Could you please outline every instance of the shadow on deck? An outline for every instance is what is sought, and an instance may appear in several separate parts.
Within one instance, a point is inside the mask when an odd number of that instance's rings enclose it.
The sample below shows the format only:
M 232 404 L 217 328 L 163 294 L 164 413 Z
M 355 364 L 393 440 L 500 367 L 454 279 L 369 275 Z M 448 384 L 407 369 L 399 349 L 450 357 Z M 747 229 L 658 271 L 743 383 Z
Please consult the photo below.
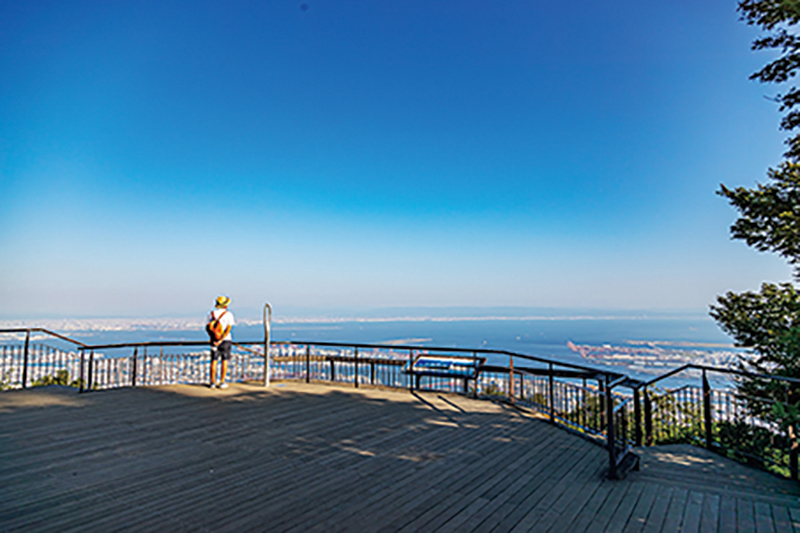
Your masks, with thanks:
M 642 468 L 621 482 L 604 479 L 608 456 L 602 448 L 507 406 L 450 395 L 375 389 L 357 389 L 295 382 L 274 384 L 270 389 L 238 384 L 222 392 L 189 385 L 126 389 L 79 395 L 68 389 L 46 388 L 0 393 L 0 530 L 201 530 L 504 531 L 521 530 L 586 531 L 732 531 L 800 531 L 800 486 L 689 446 L 664 446 L 642 450 Z

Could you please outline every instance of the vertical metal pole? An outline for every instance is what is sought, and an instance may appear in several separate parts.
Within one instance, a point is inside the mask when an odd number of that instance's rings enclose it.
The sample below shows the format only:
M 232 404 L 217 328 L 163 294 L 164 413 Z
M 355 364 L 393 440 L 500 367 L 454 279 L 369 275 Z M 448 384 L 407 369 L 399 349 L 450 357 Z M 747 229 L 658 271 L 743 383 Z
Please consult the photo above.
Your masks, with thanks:
M 633 392 L 634 408 L 634 434 L 635 442 L 636 446 L 641 446 L 642 444 L 641 410 L 641 406 L 639 389 L 635 388 Z
M 607 442 L 609 455 L 609 477 L 612 479 L 616 479 L 617 475 L 617 469 L 615 435 L 614 410 L 613 400 L 611 387 L 609 385 L 609 377 L 606 375 L 606 389 L 605 393 L 606 397 L 607 438 Z
M 88 367 L 88 374 L 87 385 L 90 391 L 93 389 L 94 383 L 94 350 L 91 350 L 90 353 Z
M 30 334 L 30 330 L 27 330 L 24 345 L 23 365 L 22 380 L 22 387 L 24 390 L 27 386 L 27 380 L 28 366 L 29 352 Z
M 548 381 L 549 391 L 550 415 L 550 419 L 551 423 L 555 423 L 555 412 L 554 389 L 553 363 L 549 363 L 549 377 Z
M 477 353 L 473 351 L 473 364 L 474 376 L 473 380 L 474 386 L 474 393 L 473 397 L 476 398 L 478 397 L 478 387 L 479 371 L 477 361 Z
M 355 381 L 355 388 L 359 388 L 359 366 L 358 347 L 355 347 L 354 350 L 355 361 L 354 363 L 355 377 L 354 375 Z
M 408 369 L 409 391 L 413 391 L 414 390 L 413 381 L 413 349 L 409 349 L 409 367 Z
M 80 367 L 79 388 L 79 392 L 82 393 L 85 391 L 85 373 L 84 369 L 85 363 L 85 350 L 82 348 L 80 348 Z
M 653 434 L 652 413 L 652 403 L 646 386 L 644 389 L 644 405 L 645 427 L 645 446 L 651 446 L 654 444 Z
M 306 369 L 306 374 L 305 379 L 306 377 L 306 383 L 310 383 L 310 345 L 306 345 L 305 361 Z
M 271 370 L 270 359 L 271 327 L 272 313 L 272 308 L 269 303 L 265 303 L 263 313 L 264 341 L 264 386 L 267 387 L 270 385 L 270 374 Z
M 132 359 L 132 387 L 137 387 L 137 367 L 138 351 L 138 347 L 135 347 Z
M 712 401 L 710 385 L 707 379 L 706 370 L 703 368 L 702 375 L 703 401 L 704 423 L 706 448 L 711 449 L 713 444 L 712 437 Z
M 514 403 L 515 395 L 514 387 L 515 389 L 514 370 L 514 361 L 513 356 L 510 356 L 509 365 L 509 392 L 510 402 L 513 406 Z
M 600 431 L 605 431 L 606 427 L 606 389 L 603 380 L 599 379 L 597 381 L 598 398 L 600 399 L 600 409 L 598 409 L 598 413 L 600 416 Z

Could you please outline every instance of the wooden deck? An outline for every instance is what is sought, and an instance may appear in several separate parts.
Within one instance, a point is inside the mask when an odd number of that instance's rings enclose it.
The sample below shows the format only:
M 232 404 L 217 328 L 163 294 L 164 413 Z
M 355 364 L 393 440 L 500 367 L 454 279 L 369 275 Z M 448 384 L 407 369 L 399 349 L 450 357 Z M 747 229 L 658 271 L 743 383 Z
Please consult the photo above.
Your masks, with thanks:
M 273 531 L 734 531 L 800 531 L 800 486 L 742 466 L 690 446 L 659 447 L 643 450 L 642 469 L 621 482 L 604 479 L 608 457 L 602 448 L 507 406 L 449 395 L 278 382 L 267 390 L 257 386 L 235 385 L 224 391 L 184 386 L 116 390 L 79 395 L 68 389 L 48 388 L 0 393 L 0 530 Z

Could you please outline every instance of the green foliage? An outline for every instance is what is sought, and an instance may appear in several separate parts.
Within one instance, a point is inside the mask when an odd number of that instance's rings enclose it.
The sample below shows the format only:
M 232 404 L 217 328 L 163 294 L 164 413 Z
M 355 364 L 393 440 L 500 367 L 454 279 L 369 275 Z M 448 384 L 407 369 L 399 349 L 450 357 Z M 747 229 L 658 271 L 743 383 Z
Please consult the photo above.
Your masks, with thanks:
M 784 257 L 794 266 L 796 275 L 800 277 L 800 218 L 800 164 L 786 161 L 777 169 L 769 169 L 770 182 L 766 185 L 759 184 L 754 190 L 741 187 L 731 190 L 722 185 L 718 194 L 727 198 L 733 207 L 739 211 L 740 217 L 731 227 L 732 238 L 742 240 L 760 251 L 772 251 Z
M 758 26 L 768 34 L 755 40 L 752 46 L 752 50 L 773 50 L 778 52 L 778 58 L 769 63 L 750 77 L 765 83 L 784 83 L 795 76 L 797 68 L 800 67 L 800 40 L 793 30 L 800 20 L 800 0 L 742 0 L 738 7 L 743 19 L 748 25 Z M 786 93 L 776 95 L 775 101 L 779 103 L 781 112 L 787 112 L 781 123 L 781 129 L 793 132 L 800 124 L 800 112 L 794 108 L 800 103 L 800 90 L 791 86 Z M 785 141 L 789 148 L 785 155 L 794 162 L 800 159 L 800 136 L 796 135 Z
M 11 381 L 11 370 L 7 370 L 0 378 L 0 391 L 7 390 L 12 388 Z
M 758 374 L 773 374 L 800 379 L 800 295 L 790 283 L 778 284 L 764 283 L 760 292 L 728 293 L 718 298 L 716 306 L 711 306 L 711 315 L 725 332 L 735 339 L 737 346 L 751 349 L 754 357 L 743 357 L 738 364 L 740 370 Z M 783 414 L 797 407 L 796 387 L 788 388 L 784 382 L 740 376 L 736 381 L 738 392 L 752 414 L 780 423 L 785 428 L 785 423 L 778 419 L 779 412 L 773 409 L 774 401 L 784 402 Z
M 481 395 L 486 396 L 490 396 L 505 397 L 506 393 L 499 388 L 492 382 L 481 389 Z
M 785 435 L 778 434 L 766 428 L 751 425 L 743 421 L 732 422 L 722 421 L 714 424 L 714 432 L 717 444 L 723 448 L 728 457 L 744 462 L 752 466 L 764 469 L 773 470 L 786 476 L 787 471 L 789 442 Z
M 657 444 L 685 443 L 694 443 L 702 432 L 702 410 L 700 405 L 692 402 L 682 402 L 677 399 L 673 392 L 656 389 L 652 389 L 647 392 L 651 401 L 653 432 L 654 437 Z
M 76 388 L 81 386 L 80 379 L 76 380 L 70 381 L 69 372 L 64 369 L 57 371 L 55 375 L 47 375 L 38 379 L 32 383 L 33 387 L 43 386 L 58 385 L 76 387 Z

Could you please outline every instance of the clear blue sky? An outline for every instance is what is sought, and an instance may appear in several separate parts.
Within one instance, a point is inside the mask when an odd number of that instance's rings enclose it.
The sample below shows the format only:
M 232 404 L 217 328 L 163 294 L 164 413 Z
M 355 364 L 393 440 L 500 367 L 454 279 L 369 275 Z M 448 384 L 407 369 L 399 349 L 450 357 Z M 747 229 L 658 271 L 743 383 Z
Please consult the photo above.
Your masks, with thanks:
M 733 1 L 580 0 L 575 2 L 434 0 L 393 2 L 326 0 L 243 2 L 157 1 L 118 2 L 0 2 L 0 182 L 1 188 L 2 316 L 150 316 L 190 314 L 208 307 L 218 293 L 227 293 L 244 310 L 269 299 L 277 308 L 467 306 L 584 307 L 618 309 L 703 309 L 721 292 L 756 288 L 762 280 L 788 280 L 791 272 L 782 261 L 728 240 L 728 228 L 736 214 L 715 192 L 720 183 L 753 186 L 784 151 L 776 106 L 763 97 L 776 91 L 747 79 L 770 56 L 748 50 L 756 31 L 739 22 Z

